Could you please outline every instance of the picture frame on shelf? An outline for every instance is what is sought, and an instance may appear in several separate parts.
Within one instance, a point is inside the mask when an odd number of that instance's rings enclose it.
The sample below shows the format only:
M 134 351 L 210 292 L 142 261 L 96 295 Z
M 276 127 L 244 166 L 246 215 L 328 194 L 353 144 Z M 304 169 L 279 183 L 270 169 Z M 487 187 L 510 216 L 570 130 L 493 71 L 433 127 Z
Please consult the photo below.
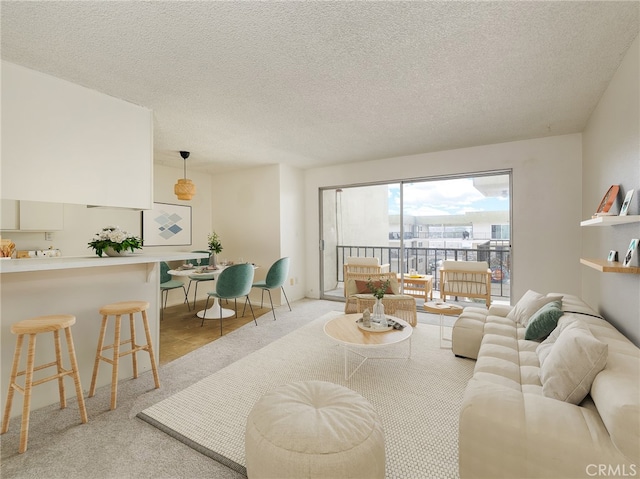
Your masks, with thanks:
M 625 216 L 628 214 L 628 210 L 633 197 L 634 191 L 634 189 L 630 189 L 626 194 L 619 214 L 621 216 Z
M 610 210 L 617 197 L 619 190 L 619 185 L 611 185 L 605 194 L 600 203 L 596 211 L 596 216 L 604 216 L 612 214 Z
M 635 238 L 630 241 L 629 247 L 625 256 L 623 264 L 624 267 L 628 267 L 632 266 L 634 262 L 636 262 L 637 253 L 639 238 Z
M 618 254 L 616 250 L 611 250 L 608 255 L 607 260 L 609 262 L 614 262 L 618 261 Z

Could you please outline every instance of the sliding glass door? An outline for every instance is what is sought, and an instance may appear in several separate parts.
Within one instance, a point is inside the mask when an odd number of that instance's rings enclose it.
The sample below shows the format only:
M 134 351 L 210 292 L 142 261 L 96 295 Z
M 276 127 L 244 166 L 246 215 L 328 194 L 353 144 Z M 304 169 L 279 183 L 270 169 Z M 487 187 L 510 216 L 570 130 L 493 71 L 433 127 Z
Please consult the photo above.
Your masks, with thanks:
M 349 256 L 377 257 L 381 264 L 390 264 L 390 270 L 404 275 L 411 271 L 417 274 L 433 276 L 436 298 L 439 291 L 439 278 L 438 267 L 444 259 L 476 261 L 487 261 L 492 269 L 492 296 L 497 300 L 509 301 L 509 284 L 512 277 L 510 236 L 511 212 L 511 171 L 502 171 L 445 178 L 431 178 L 383 184 L 343 186 L 339 188 L 329 188 L 320 190 L 321 220 L 320 230 L 321 298 L 343 300 L 343 265 Z

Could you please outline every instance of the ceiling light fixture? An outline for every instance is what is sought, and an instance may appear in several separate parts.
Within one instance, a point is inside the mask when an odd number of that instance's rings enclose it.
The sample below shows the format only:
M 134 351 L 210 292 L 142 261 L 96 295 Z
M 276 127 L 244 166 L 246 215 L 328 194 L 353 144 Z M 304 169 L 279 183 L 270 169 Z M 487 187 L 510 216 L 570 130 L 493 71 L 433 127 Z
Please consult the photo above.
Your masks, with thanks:
M 186 161 L 190 154 L 190 152 L 186 151 L 179 151 L 180 154 L 184 161 L 184 179 L 178 179 L 174 187 L 174 192 L 179 200 L 191 200 L 196 192 L 196 188 L 192 181 L 186 177 Z

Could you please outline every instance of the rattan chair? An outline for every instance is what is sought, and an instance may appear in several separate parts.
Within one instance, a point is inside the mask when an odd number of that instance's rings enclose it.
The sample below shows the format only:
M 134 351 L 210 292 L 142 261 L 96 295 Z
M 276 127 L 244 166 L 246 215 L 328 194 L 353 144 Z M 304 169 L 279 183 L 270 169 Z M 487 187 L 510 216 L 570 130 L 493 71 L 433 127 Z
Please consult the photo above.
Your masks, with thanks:
M 351 273 L 350 277 L 345 287 L 346 300 L 345 303 L 345 313 L 361 313 L 366 309 L 373 310 L 373 305 L 375 301 L 373 294 L 357 292 L 356 281 L 390 281 L 390 286 L 394 294 L 387 294 L 383 297 L 382 302 L 385 308 L 385 314 L 397 317 L 406 321 L 412 326 L 417 325 L 417 310 L 415 297 L 399 294 L 399 287 L 397 279 L 397 274 L 392 272 L 378 274 L 364 273 Z

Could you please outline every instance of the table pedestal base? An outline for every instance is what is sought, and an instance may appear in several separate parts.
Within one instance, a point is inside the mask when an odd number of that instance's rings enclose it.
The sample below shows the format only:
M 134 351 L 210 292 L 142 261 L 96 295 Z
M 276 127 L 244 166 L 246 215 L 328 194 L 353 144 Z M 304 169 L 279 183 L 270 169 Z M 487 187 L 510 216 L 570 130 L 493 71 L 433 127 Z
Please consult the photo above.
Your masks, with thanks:
M 203 319 L 217 319 L 230 317 L 236 315 L 235 311 L 228 309 L 222 308 L 216 297 L 213 304 L 209 309 L 199 311 L 196 316 Z

